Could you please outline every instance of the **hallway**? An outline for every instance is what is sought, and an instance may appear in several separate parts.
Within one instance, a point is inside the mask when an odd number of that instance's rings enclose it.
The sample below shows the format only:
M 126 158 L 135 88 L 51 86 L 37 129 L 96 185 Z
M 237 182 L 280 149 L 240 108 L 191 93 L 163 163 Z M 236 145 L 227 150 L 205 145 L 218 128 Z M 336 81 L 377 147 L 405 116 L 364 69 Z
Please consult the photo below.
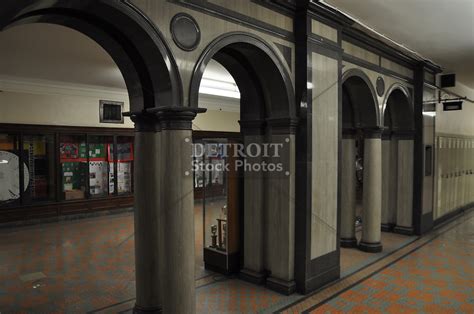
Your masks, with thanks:
M 343 249 L 341 274 L 346 277 L 324 290 L 304 296 L 297 294 L 286 296 L 271 291 L 261 286 L 252 285 L 232 277 L 227 277 L 211 273 L 197 280 L 197 309 L 199 313 L 244 313 L 284 311 L 293 312 L 312 310 L 317 312 L 374 311 L 378 310 L 389 311 L 392 306 L 399 312 L 401 305 L 408 310 L 432 312 L 435 305 L 438 311 L 447 312 L 451 310 L 468 313 L 474 310 L 473 290 L 470 284 L 474 279 L 474 236 L 472 232 L 474 225 L 474 213 L 469 213 L 421 238 L 383 233 L 386 245 L 383 255 L 365 253 L 355 249 Z M 133 217 L 129 212 L 119 215 L 107 216 L 21 228 L 0 230 L 0 255 L 0 312 L 5 313 L 35 312 L 106 313 L 130 312 L 134 304 L 135 292 L 133 250 Z M 313 306 L 329 299 L 328 302 L 317 308 Z M 333 299 L 333 295 L 340 293 L 339 289 L 344 292 Z M 364 259 L 364 254 L 371 257 Z

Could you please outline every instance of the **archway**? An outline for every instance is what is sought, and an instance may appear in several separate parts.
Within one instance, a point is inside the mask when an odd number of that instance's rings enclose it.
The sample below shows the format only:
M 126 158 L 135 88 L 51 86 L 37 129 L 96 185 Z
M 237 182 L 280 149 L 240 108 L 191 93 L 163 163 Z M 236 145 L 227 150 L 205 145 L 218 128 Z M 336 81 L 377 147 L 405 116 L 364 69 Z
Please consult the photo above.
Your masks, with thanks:
M 294 130 L 296 126 L 296 113 L 292 83 L 288 72 L 280 59 L 271 46 L 256 36 L 243 33 L 233 33 L 217 38 L 207 47 L 196 65 L 191 83 L 190 98 L 190 106 L 197 108 L 199 87 L 204 70 L 211 59 L 221 64 L 234 78 L 240 93 L 240 125 L 243 146 L 262 145 L 266 143 L 277 143 L 282 145 L 281 156 L 259 156 L 247 158 L 248 162 L 255 163 L 283 161 L 287 173 L 267 172 L 260 171 L 252 172 L 243 170 L 243 194 L 241 211 L 243 209 L 243 240 L 240 247 L 240 252 L 243 256 L 241 268 L 241 278 L 257 283 L 266 282 L 268 287 L 286 294 L 292 293 L 295 289 L 293 264 L 294 258 L 294 184 L 294 169 L 291 165 L 295 151 L 294 142 Z
M 51 1 L 7 0 L 2 2 L 0 14 L 0 31 L 22 24 L 35 23 L 44 23 L 55 24 L 71 28 L 91 38 L 107 51 L 120 69 L 128 90 L 132 118 L 136 124 L 135 151 L 135 238 L 136 276 L 136 311 L 157 311 L 161 309 L 160 287 L 162 278 L 158 264 L 159 257 L 163 256 L 161 249 L 167 249 L 159 241 L 157 224 L 158 220 L 161 196 L 153 197 L 161 192 L 159 183 L 161 166 L 156 163 L 157 155 L 167 153 L 168 149 L 159 150 L 155 145 L 161 125 L 152 109 L 182 107 L 182 91 L 181 82 L 175 62 L 159 31 L 147 17 L 128 1 L 101 1 L 89 0 Z M 194 307 L 194 297 L 187 303 Z M 186 114 L 185 121 L 196 113 Z M 167 115 L 163 120 L 174 119 Z M 173 114 L 180 110 L 172 109 Z M 176 247 L 170 251 L 178 251 Z M 159 114 L 166 115 L 165 111 Z
M 378 252 L 382 250 L 380 229 L 381 183 L 382 178 L 381 167 L 381 130 L 379 126 L 379 109 L 376 95 L 370 80 L 362 70 L 352 69 L 344 73 L 342 83 L 343 107 L 342 117 L 343 123 L 342 155 L 341 214 L 341 247 L 356 247 L 369 252 Z M 362 219 L 362 239 L 358 245 L 355 229 L 356 217 L 361 213 Z
M 395 84 L 388 90 L 384 106 L 384 126 L 387 134 L 383 136 L 383 165 L 384 173 L 382 217 L 382 228 L 387 231 L 392 230 L 398 233 L 409 234 L 413 233 L 412 209 L 413 195 L 413 167 L 414 141 L 413 143 L 414 130 L 413 109 L 410 100 L 410 95 L 406 88 L 399 84 Z

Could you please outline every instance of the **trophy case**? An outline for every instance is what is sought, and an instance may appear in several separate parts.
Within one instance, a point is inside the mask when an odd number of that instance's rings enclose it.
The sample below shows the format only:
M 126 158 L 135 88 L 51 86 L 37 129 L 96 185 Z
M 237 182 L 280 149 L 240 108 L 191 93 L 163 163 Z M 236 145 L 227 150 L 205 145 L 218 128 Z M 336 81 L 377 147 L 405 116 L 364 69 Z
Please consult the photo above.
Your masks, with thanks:
M 235 166 L 236 157 L 234 157 L 233 146 L 227 145 L 232 141 L 228 139 L 205 139 L 200 143 L 204 144 L 204 155 L 196 159 L 204 165 L 204 170 L 195 172 L 195 185 L 201 189 L 202 196 L 203 216 L 203 255 L 205 268 L 211 270 L 227 274 L 238 272 L 240 268 L 241 234 L 240 229 L 241 213 L 240 206 L 241 176 Z

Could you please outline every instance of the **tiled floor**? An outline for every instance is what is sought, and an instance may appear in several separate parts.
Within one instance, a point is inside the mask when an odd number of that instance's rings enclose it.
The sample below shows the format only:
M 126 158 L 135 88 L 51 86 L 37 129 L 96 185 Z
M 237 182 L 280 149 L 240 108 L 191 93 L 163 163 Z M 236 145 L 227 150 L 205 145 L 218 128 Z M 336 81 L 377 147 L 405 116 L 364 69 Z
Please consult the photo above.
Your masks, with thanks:
M 341 260 L 342 271 L 348 278 L 325 290 L 325 294 L 283 296 L 260 286 L 251 285 L 235 278 L 228 278 L 204 271 L 198 254 L 196 263 L 197 277 L 197 313 L 267 313 L 283 309 L 287 312 L 297 312 L 311 310 L 326 312 L 376 310 L 391 310 L 398 307 L 416 311 L 421 309 L 427 312 L 454 310 L 458 312 L 473 312 L 474 292 L 470 284 L 474 281 L 473 272 L 474 218 L 442 234 L 431 242 L 410 237 L 385 234 L 383 239 L 385 255 L 363 253 L 357 250 L 343 250 Z M 135 292 L 133 242 L 133 216 L 129 214 L 117 215 L 6 230 L 0 230 L 0 313 L 82 313 L 86 312 L 99 313 L 129 312 L 134 303 Z M 425 242 L 425 246 L 352 288 L 359 279 L 356 275 L 363 279 L 398 256 Z M 314 305 L 331 297 L 341 285 L 348 290 L 321 306 L 314 309 Z M 196 248 L 202 248 L 202 237 L 197 236 Z M 200 208 L 196 205 L 196 220 L 201 219 Z M 365 266 L 364 270 L 352 275 L 350 273 Z M 202 222 L 200 231 L 196 224 L 196 231 L 202 235 Z M 376 261 L 389 253 L 393 253 L 387 258 Z

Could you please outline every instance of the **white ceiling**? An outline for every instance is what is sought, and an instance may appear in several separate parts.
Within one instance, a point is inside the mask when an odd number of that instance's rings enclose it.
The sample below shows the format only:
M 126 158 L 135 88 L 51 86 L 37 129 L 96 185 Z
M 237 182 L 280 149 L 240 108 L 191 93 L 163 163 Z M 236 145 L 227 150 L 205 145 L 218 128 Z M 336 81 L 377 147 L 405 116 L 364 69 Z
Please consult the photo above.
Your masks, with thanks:
M 457 74 L 457 80 L 474 89 L 474 0 L 331 0 L 323 0 L 328 4 L 355 18 L 378 32 L 415 51 L 427 58 L 442 66 L 445 72 L 453 72 Z
M 0 76 L 7 78 L 53 81 L 74 84 L 121 89 L 125 90 L 126 86 L 121 72 L 107 52 L 90 38 L 72 29 L 52 24 L 30 24 L 17 26 L 0 33 Z M 207 90 L 212 87 L 221 92 L 233 92 L 232 98 L 239 97 L 238 90 L 232 77 L 225 68 L 212 59 L 203 76 L 203 85 L 207 85 Z

